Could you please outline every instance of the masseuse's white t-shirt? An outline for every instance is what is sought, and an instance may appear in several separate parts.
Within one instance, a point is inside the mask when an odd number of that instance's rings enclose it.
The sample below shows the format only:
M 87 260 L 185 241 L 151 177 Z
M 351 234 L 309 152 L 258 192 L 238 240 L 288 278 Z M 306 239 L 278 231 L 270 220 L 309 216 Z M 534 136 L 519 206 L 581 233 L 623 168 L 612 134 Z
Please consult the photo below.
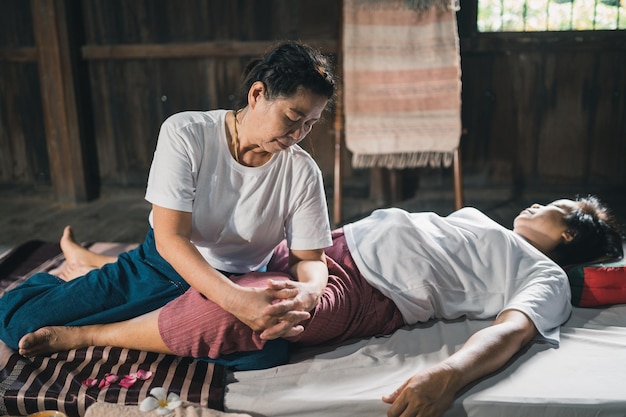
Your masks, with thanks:
M 505 309 L 517 309 L 528 315 L 544 338 L 557 344 L 559 340 L 559 327 L 571 314 L 570 289 L 565 272 L 555 263 L 514 232 L 501 226 L 474 208 L 463 208 L 443 218 L 434 213 L 411 213 L 398 209 L 378 210 L 368 217 L 344 227 L 347 243 L 356 264 L 366 280 L 388 297 L 392 299 L 402 313 L 406 323 L 411 324 L 435 318 L 454 319 L 464 315 L 477 319 L 493 318 Z
M 162 125 L 148 180 L 146 200 L 161 207 L 192 213 L 192 227 L 191 240 L 203 256 L 214 268 L 235 273 L 243 273 L 260 269 L 266 265 L 276 245 L 286 237 L 289 248 L 303 250 L 324 248 L 332 245 L 328 215 L 321 171 L 309 154 L 297 145 L 276 154 L 261 167 L 246 167 L 236 162 L 229 151 L 225 127 L 226 109 L 206 112 L 184 112 L 171 116 Z M 149 220 L 152 226 L 152 212 Z

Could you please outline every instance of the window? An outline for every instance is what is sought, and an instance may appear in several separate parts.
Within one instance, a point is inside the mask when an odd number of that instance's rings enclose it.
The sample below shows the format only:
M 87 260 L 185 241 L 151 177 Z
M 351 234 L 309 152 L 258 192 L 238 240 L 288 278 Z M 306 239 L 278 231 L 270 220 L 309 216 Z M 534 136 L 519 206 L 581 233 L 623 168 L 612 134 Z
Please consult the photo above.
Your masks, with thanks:
M 478 0 L 478 31 L 483 32 L 521 32 L 544 31 L 570 31 L 626 29 L 626 0 Z

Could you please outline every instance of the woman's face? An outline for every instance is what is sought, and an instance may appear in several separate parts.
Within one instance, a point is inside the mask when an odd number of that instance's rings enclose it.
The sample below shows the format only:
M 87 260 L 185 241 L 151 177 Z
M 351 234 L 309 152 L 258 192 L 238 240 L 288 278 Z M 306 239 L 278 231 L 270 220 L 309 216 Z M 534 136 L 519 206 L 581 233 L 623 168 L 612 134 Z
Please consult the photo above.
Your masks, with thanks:
M 568 231 L 565 221 L 565 217 L 575 209 L 579 207 L 579 203 L 567 199 L 557 200 L 547 205 L 534 204 L 530 207 L 524 210 L 515 218 L 513 231 L 522 236 L 545 253 L 552 251 L 560 242 L 571 240 L 572 236 Z
M 314 124 L 319 121 L 328 101 L 326 97 L 318 95 L 300 86 L 293 97 L 269 100 L 265 99 L 265 92 L 262 82 L 260 88 L 257 95 L 251 92 L 251 99 L 249 103 L 251 110 L 251 128 L 248 133 L 256 144 L 264 151 L 272 154 L 287 149 L 291 146 L 302 141 L 311 130 Z M 251 89 L 259 88 L 256 82 Z

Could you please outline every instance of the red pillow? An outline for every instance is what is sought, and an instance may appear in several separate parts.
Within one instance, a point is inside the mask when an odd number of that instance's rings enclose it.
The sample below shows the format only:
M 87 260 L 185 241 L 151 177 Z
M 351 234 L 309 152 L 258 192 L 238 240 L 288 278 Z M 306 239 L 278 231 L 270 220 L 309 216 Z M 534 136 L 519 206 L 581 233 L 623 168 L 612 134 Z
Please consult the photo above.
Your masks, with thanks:
M 568 275 L 572 292 L 572 305 L 579 307 L 591 307 L 626 303 L 626 259 L 612 262 L 587 264 L 578 266 L 568 271 Z

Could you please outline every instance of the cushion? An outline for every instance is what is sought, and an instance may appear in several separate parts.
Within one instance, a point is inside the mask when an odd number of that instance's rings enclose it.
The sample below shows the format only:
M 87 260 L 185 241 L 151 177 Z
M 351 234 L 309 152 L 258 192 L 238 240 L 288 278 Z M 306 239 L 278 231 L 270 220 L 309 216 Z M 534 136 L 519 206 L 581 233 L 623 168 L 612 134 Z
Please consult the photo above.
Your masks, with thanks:
M 577 266 L 571 269 L 567 272 L 572 290 L 572 304 L 577 307 L 591 307 L 626 303 L 626 259 L 617 260 L 617 261 L 598 263 L 590 263 Z

